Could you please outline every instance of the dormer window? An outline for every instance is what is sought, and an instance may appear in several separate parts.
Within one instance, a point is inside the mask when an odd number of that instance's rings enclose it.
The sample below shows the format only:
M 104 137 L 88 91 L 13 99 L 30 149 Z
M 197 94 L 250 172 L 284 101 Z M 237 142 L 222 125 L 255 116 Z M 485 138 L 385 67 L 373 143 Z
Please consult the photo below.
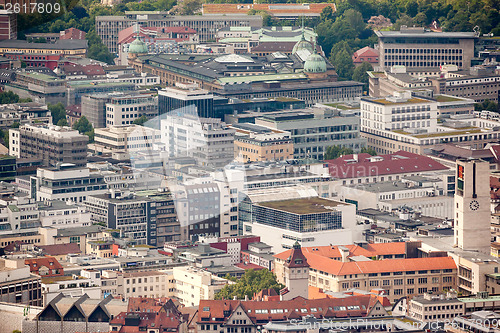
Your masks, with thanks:
M 302 264 L 302 259 L 295 259 L 295 264 Z

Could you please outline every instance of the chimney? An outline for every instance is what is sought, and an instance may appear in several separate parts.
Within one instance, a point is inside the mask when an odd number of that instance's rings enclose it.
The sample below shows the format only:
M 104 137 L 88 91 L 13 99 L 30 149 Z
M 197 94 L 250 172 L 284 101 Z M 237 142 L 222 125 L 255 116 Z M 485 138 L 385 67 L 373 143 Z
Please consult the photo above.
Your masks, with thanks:
M 348 262 L 349 250 L 344 246 L 338 246 L 339 252 L 340 250 L 341 257 L 341 261 L 344 262 Z
M 247 301 L 249 300 L 248 295 L 245 295 L 245 296 L 244 300 Z

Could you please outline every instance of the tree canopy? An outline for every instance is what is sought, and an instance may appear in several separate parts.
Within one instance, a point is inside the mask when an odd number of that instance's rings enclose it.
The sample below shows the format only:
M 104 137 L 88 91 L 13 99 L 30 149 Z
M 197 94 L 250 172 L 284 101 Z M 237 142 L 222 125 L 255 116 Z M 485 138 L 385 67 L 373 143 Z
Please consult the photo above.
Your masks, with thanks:
M 94 130 L 92 125 L 85 116 L 81 116 L 73 125 L 73 129 L 78 130 L 80 134 L 84 134 L 88 136 L 89 136 L 89 141 L 92 142 L 94 141 Z
M 484 102 L 475 104 L 475 110 L 477 111 L 481 111 L 485 110 L 498 112 L 499 111 L 498 106 L 498 104 L 494 102 L 487 99 Z
M 7 104 L 18 103 L 20 99 L 18 95 L 11 91 L 5 91 L 0 93 L 0 104 Z
M 134 124 L 142 126 L 144 125 L 144 123 L 148 121 L 148 118 L 144 115 L 142 115 L 142 116 L 133 121 L 133 125 Z
M 252 298 L 254 294 L 259 292 L 262 290 L 272 288 L 277 292 L 285 286 L 277 282 L 275 274 L 267 269 L 255 270 L 250 269 L 245 271 L 245 274 L 239 279 L 233 278 L 235 277 L 225 276 L 228 279 L 237 283 L 233 284 L 229 284 L 223 287 L 222 290 L 215 295 L 215 299 L 231 299 L 235 296 L 239 299 L 244 299 L 246 295 L 247 297 Z
M 369 76 L 367 72 L 369 71 L 373 71 L 373 68 L 371 64 L 367 62 L 364 62 L 353 70 L 352 80 L 360 82 L 364 84 L 364 90 L 368 92 L 369 82 Z
M 326 149 L 324 156 L 324 160 L 336 159 L 337 158 L 341 156 L 346 155 L 352 154 L 354 153 L 352 149 L 341 146 L 335 145 L 336 146 L 331 146 Z
M 62 103 L 52 104 L 50 102 L 47 106 L 49 111 L 51 112 L 52 118 L 52 122 L 53 124 L 61 126 L 59 123 L 62 119 L 66 120 L 66 111 L 64 106 Z

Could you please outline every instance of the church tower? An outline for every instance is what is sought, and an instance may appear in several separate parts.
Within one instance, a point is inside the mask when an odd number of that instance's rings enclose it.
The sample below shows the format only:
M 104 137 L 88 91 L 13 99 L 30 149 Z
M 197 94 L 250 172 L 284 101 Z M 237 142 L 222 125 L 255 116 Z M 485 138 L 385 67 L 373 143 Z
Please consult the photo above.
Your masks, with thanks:
M 307 299 L 308 297 L 309 265 L 305 256 L 303 255 L 300 244 L 297 241 L 293 246 L 290 256 L 284 264 L 284 280 L 286 288 L 280 291 L 283 300 L 289 300 L 299 296 L 301 296 Z
M 457 160 L 455 197 L 454 202 L 455 215 L 454 220 L 454 228 L 455 246 L 465 250 L 469 250 L 478 251 L 484 253 L 490 253 L 491 234 L 490 223 L 491 214 L 490 211 L 490 193 L 489 178 L 490 176 L 489 163 L 483 160 L 477 159 L 469 160 Z

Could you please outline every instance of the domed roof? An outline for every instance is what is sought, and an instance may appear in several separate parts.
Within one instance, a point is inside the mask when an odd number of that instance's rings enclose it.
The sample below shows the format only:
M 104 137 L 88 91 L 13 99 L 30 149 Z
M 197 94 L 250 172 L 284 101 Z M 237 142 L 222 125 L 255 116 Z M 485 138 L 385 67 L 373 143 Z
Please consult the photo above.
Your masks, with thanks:
M 309 73 L 322 73 L 326 72 L 327 68 L 326 62 L 324 58 L 315 52 L 309 56 L 306 60 L 304 64 L 304 72 Z
M 142 41 L 140 39 L 136 38 L 132 43 L 130 43 L 128 50 L 129 53 L 148 53 L 148 48 L 146 44 Z
M 312 43 L 311 43 L 305 39 L 304 32 L 303 30 L 301 40 L 296 43 L 293 48 L 292 51 L 293 54 L 300 50 L 308 50 L 311 54 L 313 51 L 313 47 Z

